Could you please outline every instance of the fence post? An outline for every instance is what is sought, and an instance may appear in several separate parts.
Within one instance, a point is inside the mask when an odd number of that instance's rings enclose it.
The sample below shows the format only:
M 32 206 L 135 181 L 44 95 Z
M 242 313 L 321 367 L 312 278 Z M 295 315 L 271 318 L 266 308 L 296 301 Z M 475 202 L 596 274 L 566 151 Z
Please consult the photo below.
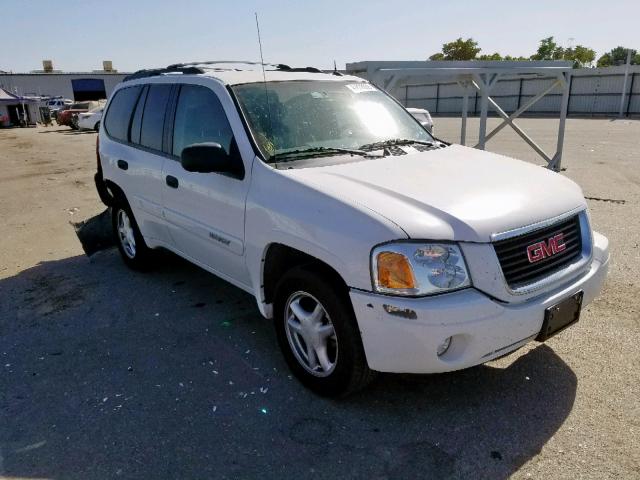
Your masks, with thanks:
M 570 113 L 571 98 L 572 94 L 573 78 L 573 74 L 569 76 L 569 82 L 567 106 L 567 110 L 566 115 L 569 116 L 571 112 Z
M 629 93 L 627 102 L 626 113 L 626 117 L 629 117 L 631 100 L 633 95 L 633 90 L 636 73 L 634 72 L 631 77 L 631 81 Z
M 516 110 L 518 110 L 520 108 L 521 104 L 522 88 L 523 84 L 523 78 L 520 78 L 519 83 L 519 88 L 517 106 Z
M 619 113 L 619 117 L 623 117 L 623 111 L 624 103 L 626 92 L 627 83 L 631 61 L 631 49 L 627 49 L 627 56 L 626 60 L 624 78 L 622 92 L 621 96 Z

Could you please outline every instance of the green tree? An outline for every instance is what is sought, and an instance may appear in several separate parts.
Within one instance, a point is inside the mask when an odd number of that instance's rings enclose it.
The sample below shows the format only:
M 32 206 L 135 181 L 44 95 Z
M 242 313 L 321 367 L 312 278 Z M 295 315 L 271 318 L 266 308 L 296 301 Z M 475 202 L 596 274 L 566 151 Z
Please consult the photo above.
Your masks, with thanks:
M 510 55 L 506 55 L 504 58 L 505 61 L 528 61 L 531 59 L 527 57 L 519 56 L 515 57 Z
M 610 51 L 605 53 L 598 59 L 597 64 L 598 67 L 603 67 L 623 65 L 626 63 L 627 52 L 627 48 L 619 46 Z M 640 56 L 636 50 L 631 49 L 631 64 L 640 64 Z
M 588 65 L 592 64 L 595 59 L 596 54 L 594 50 L 587 47 L 580 45 L 576 45 L 578 46 L 568 48 L 564 50 L 564 54 L 563 59 L 573 61 L 573 68 L 581 68 Z
M 531 60 L 559 60 L 564 58 L 565 53 L 564 49 L 555 42 L 553 36 L 551 36 L 541 40 L 537 52 L 530 57 Z
M 496 52 L 492 54 L 484 54 L 477 57 L 478 60 L 500 61 L 504 59 L 503 58 L 500 53 Z
M 464 40 L 460 37 L 454 41 L 443 44 L 442 53 L 437 53 L 431 56 L 430 59 L 435 60 L 473 60 L 481 50 L 476 42 L 471 38 Z

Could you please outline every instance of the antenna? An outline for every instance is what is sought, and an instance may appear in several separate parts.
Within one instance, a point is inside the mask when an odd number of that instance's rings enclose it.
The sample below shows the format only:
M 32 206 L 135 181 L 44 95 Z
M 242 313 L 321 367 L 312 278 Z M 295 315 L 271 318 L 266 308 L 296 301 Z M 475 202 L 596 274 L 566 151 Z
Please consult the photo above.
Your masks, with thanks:
M 261 64 L 263 76 L 263 81 L 265 93 L 265 99 L 267 107 L 267 111 L 271 136 L 271 142 L 273 146 L 273 154 L 275 157 L 275 138 L 273 130 L 273 126 L 268 95 L 268 92 L 266 79 L 265 66 L 264 62 L 259 23 L 257 12 L 254 12 L 255 16 L 259 46 Z

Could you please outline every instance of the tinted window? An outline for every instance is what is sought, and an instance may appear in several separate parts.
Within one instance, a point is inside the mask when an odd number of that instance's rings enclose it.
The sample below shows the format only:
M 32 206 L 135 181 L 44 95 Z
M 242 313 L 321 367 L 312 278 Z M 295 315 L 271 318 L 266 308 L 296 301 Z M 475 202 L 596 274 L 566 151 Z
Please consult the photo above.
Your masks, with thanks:
M 132 112 L 140 90 L 140 86 L 119 89 L 111 102 L 104 122 L 104 126 L 107 133 L 116 139 L 123 141 L 128 141 L 128 130 Z
M 157 150 L 162 150 L 163 130 L 164 120 L 167 103 L 170 95 L 171 85 L 165 84 L 157 84 L 149 86 L 142 119 L 142 125 L 140 139 L 140 144 L 146 147 Z
M 173 155 L 180 156 L 183 148 L 194 143 L 211 142 L 219 143 L 228 154 L 230 151 L 233 134 L 222 106 L 216 94 L 208 88 L 194 85 L 183 85 L 180 91 L 175 117 L 173 141 Z
M 146 98 L 148 90 L 148 86 L 145 86 L 139 98 L 136 106 L 134 111 L 131 125 L 130 138 L 130 142 L 136 144 L 140 144 L 140 135 L 142 120 L 142 116 Z

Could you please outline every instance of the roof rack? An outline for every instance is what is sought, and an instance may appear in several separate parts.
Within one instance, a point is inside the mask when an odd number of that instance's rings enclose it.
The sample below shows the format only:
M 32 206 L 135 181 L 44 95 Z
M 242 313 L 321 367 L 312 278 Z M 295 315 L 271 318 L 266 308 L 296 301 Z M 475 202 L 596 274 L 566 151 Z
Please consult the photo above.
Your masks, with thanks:
M 278 71 L 294 72 L 325 73 L 321 70 L 314 67 L 291 67 L 285 64 L 264 63 L 251 61 L 235 60 L 217 60 L 215 61 L 189 62 L 173 64 L 163 68 L 149 69 L 145 69 L 137 71 L 127 76 L 123 80 L 124 82 L 141 78 L 157 76 L 168 73 L 197 74 L 205 73 L 207 66 L 213 66 L 214 69 L 218 65 L 232 64 L 241 65 L 256 65 L 274 67 Z M 226 70 L 241 70 L 239 69 L 227 68 Z
M 172 68 L 192 66 L 204 66 L 226 64 L 234 64 L 255 65 L 275 67 L 278 71 L 300 72 L 319 73 L 323 73 L 320 69 L 313 67 L 294 67 L 284 64 L 263 63 L 254 61 L 234 60 L 218 60 L 214 61 L 190 62 L 171 65 L 167 68 Z
M 180 63 L 171 65 L 166 68 L 176 68 L 194 66 L 199 66 L 220 65 L 224 64 L 253 65 L 259 65 L 279 67 L 281 66 L 280 64 L 264 63 L 252 61 L 238 60 L 216 60 L 212 61 L 201 61 Z M 285 64 L 283 66 L 288 68 Z
M 204 69 L 193 67 L 182 67 L 173 65 L 165 68 L 147 69 L 140 70 L 126 76 L 123 80 L 123 82 L 129 81 L 137 79 L 142 78 L 157 76 L 167 73 L 197 74 L 205 73 Z

